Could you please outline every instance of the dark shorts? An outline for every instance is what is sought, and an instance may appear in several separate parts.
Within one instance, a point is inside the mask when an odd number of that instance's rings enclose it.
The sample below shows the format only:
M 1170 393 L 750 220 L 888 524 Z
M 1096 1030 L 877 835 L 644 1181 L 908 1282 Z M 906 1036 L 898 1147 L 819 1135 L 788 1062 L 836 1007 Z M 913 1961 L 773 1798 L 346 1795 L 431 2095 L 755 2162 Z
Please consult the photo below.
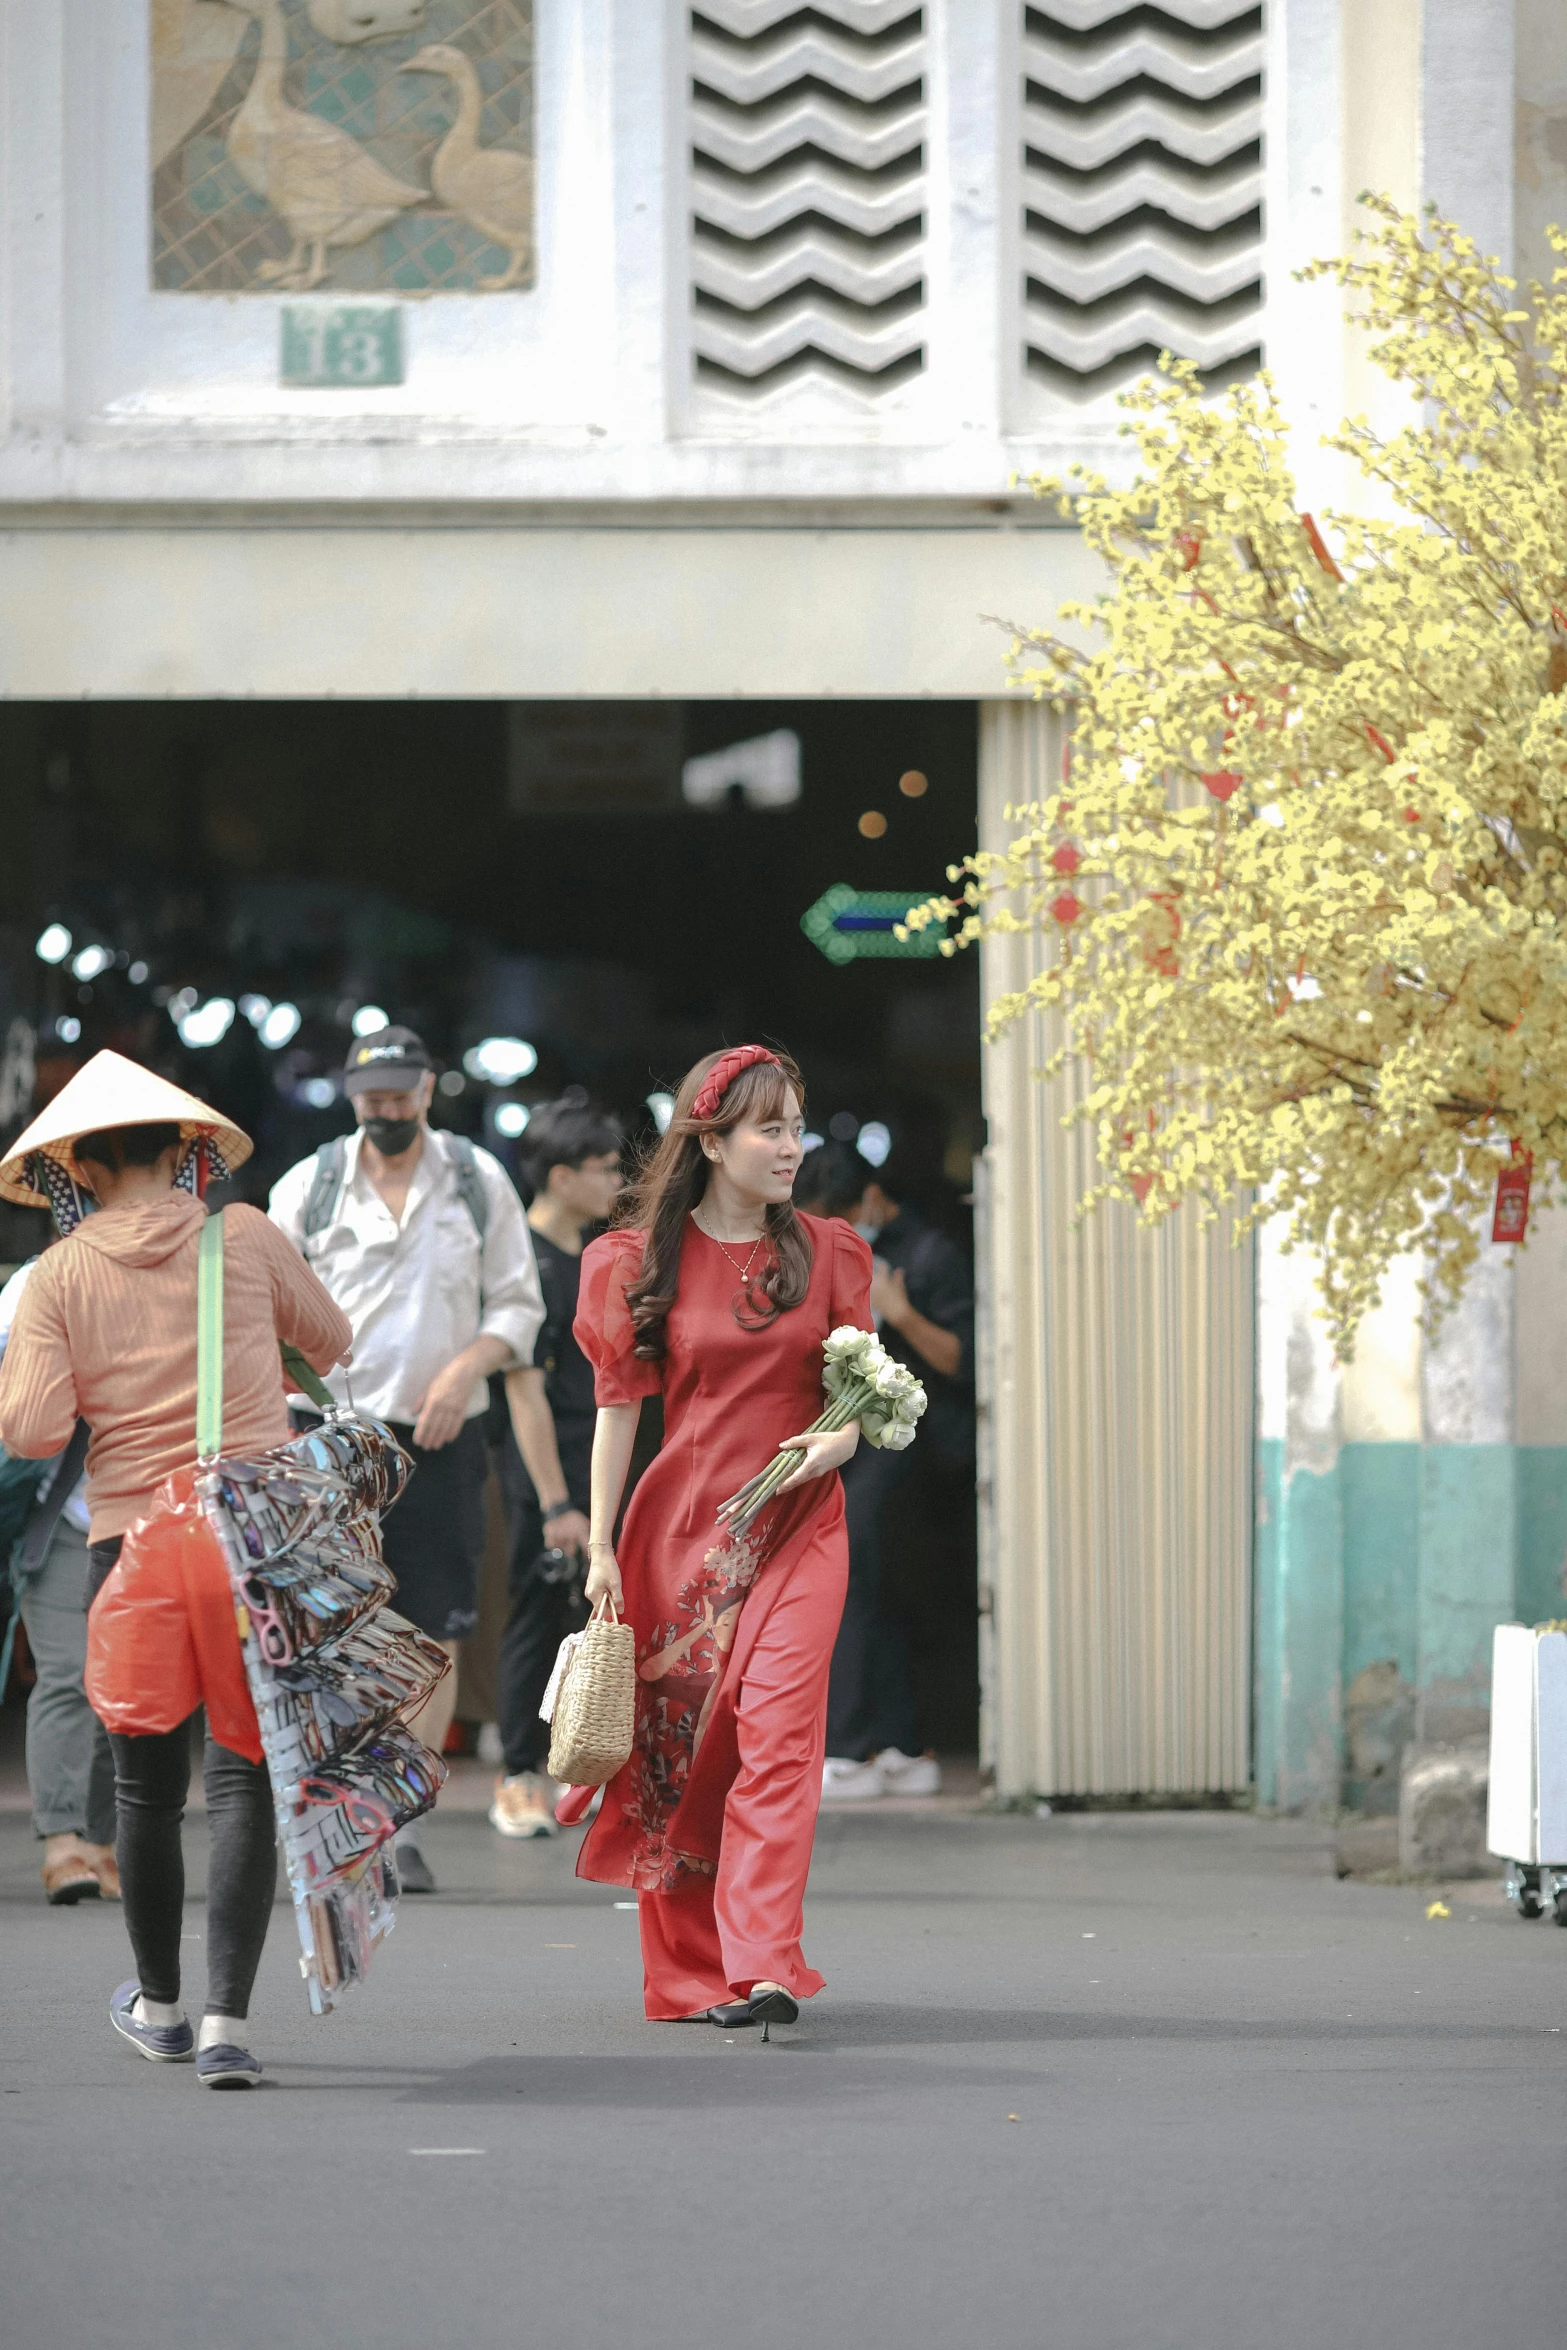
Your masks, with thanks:
M 436 1640 L 455 1641 L 469 1637 L 478 1623 L 478 1585 L 485 1540 L 485 1487 L 489 1464 L 482 1417 L 469 1420 L 452 1444 L 431 1451 L 414 1445 L 411 1426 L 393 1424 L 393 1433 L 416 1464 L 403 1495 L 382 1519 L 383 1555 L 398 1584 L 393 1606 L 419 1629 Z

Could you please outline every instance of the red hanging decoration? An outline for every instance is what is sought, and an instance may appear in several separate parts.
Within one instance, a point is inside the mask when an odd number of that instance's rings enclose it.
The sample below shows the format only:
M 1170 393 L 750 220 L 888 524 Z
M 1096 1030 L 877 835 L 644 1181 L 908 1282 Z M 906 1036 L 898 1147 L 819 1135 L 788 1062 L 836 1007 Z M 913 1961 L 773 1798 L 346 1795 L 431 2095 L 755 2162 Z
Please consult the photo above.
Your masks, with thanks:
M 1052 853 L 1049 861 L 1052 868 L 1058 875 L 1069 878 L 1078 871 L 1083 861 L 1080 852 L 1072 842 L 1066 842 L 1059 845 Z
M 1228 801 L 1244 780 L 1239 773 L 1232 771 L 1218 771 L 1201 774 L 1200 780 L 1213 798 L 1222 804 Z
M 1533 1154 L 1523 1151 L 1514 1140 L 1511 1160 L 1499 1170 L 1492 1230 L 1493 1243 L 1523 1243 L 1528 1224 Z
M 1321 569 L 1336 581 L 1342 584 L 1344 575 L 1331 555 L 1311 513 L 1303 512 L 1300 516 L 1301 524 L 1312 552 Z
M 1049 910 L 1056 921 L 1064 927 L 1068 927 L 1078 919 L 1083 910 L 1082 905 L 1074 893 L 1069 890 L 1060 894 L 1051 902 Z

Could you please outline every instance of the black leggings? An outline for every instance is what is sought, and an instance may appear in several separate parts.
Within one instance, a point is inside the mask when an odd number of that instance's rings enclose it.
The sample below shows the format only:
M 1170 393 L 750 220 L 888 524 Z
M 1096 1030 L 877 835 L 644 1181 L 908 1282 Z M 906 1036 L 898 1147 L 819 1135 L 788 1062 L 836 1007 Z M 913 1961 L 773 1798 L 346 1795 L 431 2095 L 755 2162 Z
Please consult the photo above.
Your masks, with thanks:
M 190 1776 L 191 1725 L 189 1720 L 170 1732 L 142 1735 L 112 1734 L 117 1808 L 117 1851 L 125 1918 L 143 1996 L 163 2004 L 179 2003 L 184 1877 L 181 1829 Z M 276 1828 L 267 1769 L 218 1744 L 207 1734 L 204 1767 L 210 1841 L 207 1916 L 208 1993 L 205 2013 L 245 2018 L 269 1921 L 277 1875 Z M 88 1603 L 111 1569 L 120 1545 L 94 1544 Z

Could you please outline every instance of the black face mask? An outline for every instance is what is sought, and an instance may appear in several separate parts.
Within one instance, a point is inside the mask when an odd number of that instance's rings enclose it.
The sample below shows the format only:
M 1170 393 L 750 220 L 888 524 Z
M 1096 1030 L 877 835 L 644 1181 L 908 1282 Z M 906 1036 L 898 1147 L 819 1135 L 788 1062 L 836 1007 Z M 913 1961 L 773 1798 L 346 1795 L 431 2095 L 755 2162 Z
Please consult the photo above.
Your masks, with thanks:
M 371 1117 L 364 1120 L 362 1130 L 378 1152 L 389 1157 L 397 1156 L 409 1149 L 419 1132 L 421 1120 L 417 1116 L 408 1118 Z

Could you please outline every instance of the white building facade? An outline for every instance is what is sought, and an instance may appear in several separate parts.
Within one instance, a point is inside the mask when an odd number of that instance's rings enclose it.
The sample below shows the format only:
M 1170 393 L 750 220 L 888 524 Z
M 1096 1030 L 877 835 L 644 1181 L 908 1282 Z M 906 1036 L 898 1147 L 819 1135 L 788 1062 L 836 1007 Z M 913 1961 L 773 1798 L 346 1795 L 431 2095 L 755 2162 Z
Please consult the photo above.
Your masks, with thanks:
M 1114 392 L 1169 346 L 1220 380 L 1269 362 L 1298 421 L 1312 500 L 1333 499 L 1315 433 L 1367 399 L 1364 364 L 1329 292 L 1292 283 L 1301 261 L 1343 248 L 1362 186 L 1452 209 L 1488 248 L 1534 260 L 1545 220 L 1566 214 L 1567 0 L 1045 0 L 285 0 L 0 0 L 0 695 L 28 698 L 960 698 L 976 704 L 984 837 L 1059 759 L 1047 714 L 1007 700 L 999 619 L 1039 622 L 1094 581 L 1079 542 L 1018 478 L 1120 460 Z M 1312 1629 L 1321 1686 L 1307 1724 L 1291 1674 L 1291 1559 L 1260 1551 L 1253 1593 L 1254 1288 L 1250 1255 L 1173 1227 L 1149 1240 L 1114 1218 L 1071 1224 L 1081 1151 L 1032 1077 L 1041 1040 L 1022 1036 L 989 1053 L 983 1224 L 987 1737 L 1001 1792 L 1237 1791 L 1257 1773 L 1272 1800 L 1325 1801 L 1342 1744 L 1343 1633 Z M 1288 1447 L 1304 1403 L 1288 1301 L 1263 1313 L 1261 1439 Z M 1398 1441 L 1436 1441 L 1417 1414 Z

